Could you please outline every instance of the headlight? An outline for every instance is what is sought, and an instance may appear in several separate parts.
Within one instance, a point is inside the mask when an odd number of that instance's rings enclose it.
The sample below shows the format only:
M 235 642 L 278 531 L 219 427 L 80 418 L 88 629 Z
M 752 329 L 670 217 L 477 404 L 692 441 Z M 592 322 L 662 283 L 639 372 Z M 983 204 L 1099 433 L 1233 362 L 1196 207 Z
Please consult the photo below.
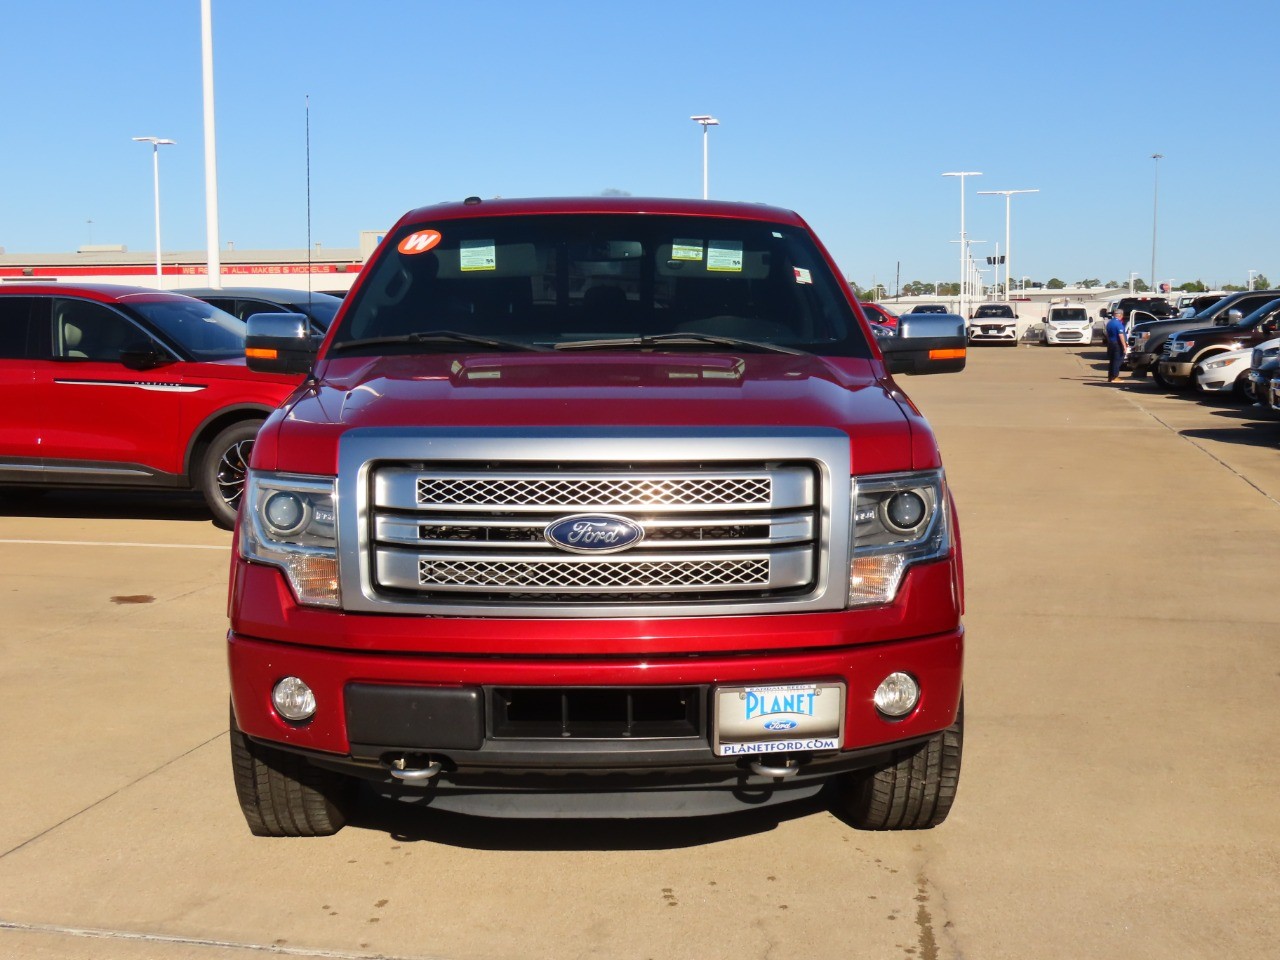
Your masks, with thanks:
M 251 471 L 246 484 L 245 513 L 241 524 L 240 553 L 245 559 L 277 566 L 285 572 L 299 603 L 335 607 L 340 604 L 338 571 L 334 479 Z
M 1227 365 L 1233 361 L 1227 360 L 1219 359 L 1207 361 L 1202 364 L 1202 368 L 1205 370 L 1219 369 Z
M 950 525 L 946 504 L 946 488 L 942 470 L 927 472 L 854 477 L 851 493 L 854 506 L 853 553 L 850 566 L 850 606 L 888 603 L 894 599 L 903 575 L 912 564 L 944 557 L 950 550 Z

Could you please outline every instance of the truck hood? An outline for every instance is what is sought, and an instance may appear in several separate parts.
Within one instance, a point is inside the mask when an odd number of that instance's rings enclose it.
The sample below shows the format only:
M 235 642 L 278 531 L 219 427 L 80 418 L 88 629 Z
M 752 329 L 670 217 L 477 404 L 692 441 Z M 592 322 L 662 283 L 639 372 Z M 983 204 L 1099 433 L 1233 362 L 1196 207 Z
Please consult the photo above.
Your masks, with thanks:
M 321 362 L 318 379 L 273 416 L 259 436 L 253 455 L 255 468 L 328 475 L 337 473 L 338 436 L 347 429 L 382 427 L 604 427 L 624 431 L 629 427 L 832 427 L 850 434 L 854 467 L 860 474 L 938 467 L 937 445 L 924 419 L 876 363 L 867 360 L 767 354 L 737 356 L 690 354 L 631 354 L 574 352 L 561 354 L 422 355 L 343 358 Z

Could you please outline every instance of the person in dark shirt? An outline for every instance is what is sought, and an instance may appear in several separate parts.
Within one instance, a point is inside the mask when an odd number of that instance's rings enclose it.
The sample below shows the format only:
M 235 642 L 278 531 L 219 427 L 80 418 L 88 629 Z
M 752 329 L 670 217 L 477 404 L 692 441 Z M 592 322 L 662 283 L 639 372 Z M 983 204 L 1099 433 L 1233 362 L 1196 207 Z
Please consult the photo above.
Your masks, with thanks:
M 1122 362 L 1128 351 L 1128 346 L 1125 330 L 1124 310 L 1120 308 L 1113 312 L 1105 327 L 1105 336 L 1108 354 L 1108 382 L 1114 382 L 1118 379 Z

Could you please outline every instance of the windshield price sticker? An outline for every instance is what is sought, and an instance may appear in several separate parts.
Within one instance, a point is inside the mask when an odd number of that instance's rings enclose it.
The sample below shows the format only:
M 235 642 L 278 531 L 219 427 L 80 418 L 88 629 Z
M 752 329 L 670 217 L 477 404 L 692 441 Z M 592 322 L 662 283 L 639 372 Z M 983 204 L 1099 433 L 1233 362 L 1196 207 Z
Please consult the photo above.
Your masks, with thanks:
M 845 687 L 837 681 L 769 686 L 735 687 L 716 687 L 714 700 L 713 751 L 718 756 L 735 756 L 770 753 L 840 749 L 843 738 Z
M 743 272 L 743 243 L 739 241 L 711 241 L 708 246 L 706 267 L 707 271 L 730 272 Z
M 496 271 L 496 252 L 494 240 L 464 240 L 459 242 L 460 270 L 464 272 L 473 271 Z
M 672 244 L 671 259 L 675 261 L 703 261 L 703 241 L 690 239 L 675 239 Z

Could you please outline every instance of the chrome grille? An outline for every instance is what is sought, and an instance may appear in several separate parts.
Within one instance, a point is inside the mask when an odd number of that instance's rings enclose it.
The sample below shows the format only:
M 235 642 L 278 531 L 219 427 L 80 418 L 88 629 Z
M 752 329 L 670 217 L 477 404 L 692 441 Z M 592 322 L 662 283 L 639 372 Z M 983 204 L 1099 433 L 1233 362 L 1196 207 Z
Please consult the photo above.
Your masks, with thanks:
M 796 594 L 812 587 L 816 577 L 820 525 L 815 465 L 751 463 L 743 466 L 696 466 L 569 465 L 559 469 L 547 465 L 463 464 L 437 469 L 426 465 L 384 464 L 375 471 L 371 545 L 376 582 L 382 589 L 431 601 L 464 596 L 489 602 L 527 602 L 531 595 L 582 597 L 581 602 L 620 602 L 620 597 L 642 594 L 664 601 L 738 593 Z M 635 548 L 607 556 L 562 550 L 546 536 L 549 525 L 595 511 L 626 518 L 644 531 Z
M 629 428 L 605 427 L 356 428 L 343 435 L 339 450 L 338 519 L 343 609 L 359 612 L 478 617 L 575 618 L 634 616 L 717 616 L 844 609 L 847 596 L 852 464 L 850 436 L 839 429 L 812 427 Z M 607 553 L 578 552 L 552 535 L 565 521 L 598 514 L 614 518 L 642 532 L 634 542 Z

